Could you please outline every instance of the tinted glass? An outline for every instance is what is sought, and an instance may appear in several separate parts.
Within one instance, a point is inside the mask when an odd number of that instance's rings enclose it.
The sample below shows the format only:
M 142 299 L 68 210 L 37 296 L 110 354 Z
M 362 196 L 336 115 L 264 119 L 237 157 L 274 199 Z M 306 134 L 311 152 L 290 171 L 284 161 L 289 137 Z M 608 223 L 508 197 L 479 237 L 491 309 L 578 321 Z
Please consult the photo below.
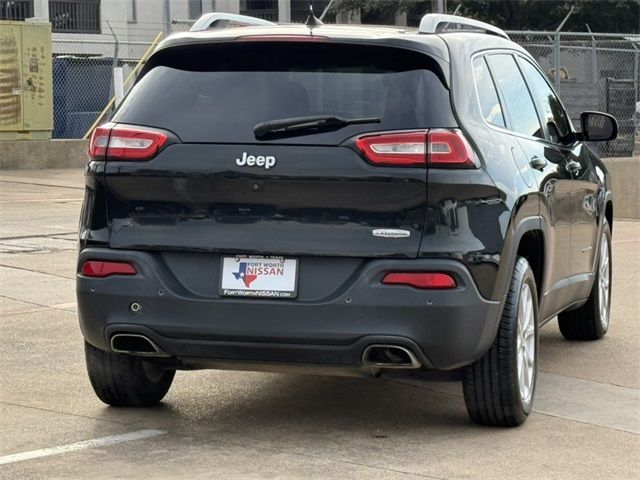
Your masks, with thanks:
M 479 101 L 483 117 L 487 122 L 500 127 L 505 127 L 504 119 L 501 107 L 494 84 L 484 58 L 479 57 L 474 60 L 474 75 L 476 83 Z
M 376 117 L 382 119 L 380 124 L 351 126 L 339 130 L 277 140 L 286 143 L 306 143 L 335 144 L 364 131 L 456 126 L 451 111 L 448 93 L 437 74 L 438 69 L 433 60 L 422 54 L 395 48 L 326 44 L 294 43 L 238 42 L 234 44 L 178 47 L 159 52 L 146 68 L 146 72 L 123 103 L 113 121 L 164 128 L 174 132 L 185 142 L 256 143 L 253 128 L 260 122 L 293 117 L 323 115 L 337 115 L 345 118 Z
M 505 108 L 511 120 L 511 129 L 522 134 L 543 138 L 542 130 L 539 121 L 532 99 L 522 76 L 513 56 L 505 54 L 487 56 L 487 60 L 496 81 L 503 95 L 505 102 Z
M 538 104 L 545 122 L 548 128 L 549 140 L 558 143 L 571 132 L 570 124 L 565 110 L 557 97 L 545 79 L 536 67 L 534 67 L 528 60 L 520 59 L 520 63 L 532 93 Z

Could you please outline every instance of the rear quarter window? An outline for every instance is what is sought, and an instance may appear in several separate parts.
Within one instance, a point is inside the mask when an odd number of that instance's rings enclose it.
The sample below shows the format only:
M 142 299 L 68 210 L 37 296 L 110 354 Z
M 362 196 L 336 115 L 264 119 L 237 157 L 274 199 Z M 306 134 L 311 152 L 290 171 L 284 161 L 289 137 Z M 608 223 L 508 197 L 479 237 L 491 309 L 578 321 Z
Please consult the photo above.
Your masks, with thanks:
M 495 85 L 492 78 L 484 58 L 482 57 L 476 57 L 473 63 L 474 75 L 477 91 L 478 98 L 482 114 L 484 118 L 488 123 L 501 127 L 505 127 L 505 122 Z
M 521 134 L 534 137 L 545 138 L 531 95 L 513 56 L 509 54 L 493 54 L 486 57 L 490 69 L 498 87 L 501 91 L 505 102 L 505 108 L 511 121 L 510 129 Z
M 355 125 L 336 131 L 277 140 L 273 142 L 328 144 L 337 144 L 359 132 L 455 126 L 448 93 L 439 77 L 439 66 L 425 54 L 397 48 L 326 43 L 320 44 L 296 43 L 239 42 L 235 43 L 173 47 L 156 53 L 112 120 L 119 122 L 163 128 L 174 132 L 185 142 L 228 143 L 256 143 L 252 128 L 258 123 L 285 118 L 318 115 L 337 115 L 345 118 L 378 117 L 382 123 L 374 125 Z

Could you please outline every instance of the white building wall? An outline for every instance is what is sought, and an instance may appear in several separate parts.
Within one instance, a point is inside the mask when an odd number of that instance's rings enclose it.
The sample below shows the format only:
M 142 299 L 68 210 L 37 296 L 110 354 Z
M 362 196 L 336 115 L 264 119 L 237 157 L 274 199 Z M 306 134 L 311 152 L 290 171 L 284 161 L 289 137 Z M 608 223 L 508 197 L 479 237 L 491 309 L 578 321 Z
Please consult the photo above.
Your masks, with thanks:
M 53 39 L 58 42 L 67 40 L 93 42 L 91 41 L 113 41 L 112 29 L 120 42 L 150 42 L 160 32 L 164 32 L 165 27 L 164 16 L 164 0 L 101 0 L 101 34 L 77 34 L 53 33 Z M 184 19 L 188 18 L 188 0 L 170 0 L 170 17 Z M 128 21 L 129 4 L 133 1 L 135 5 L 136 16 L 135 21 Z M 210 0 L 204 3 L 212 4 Z
M 54 53 L 98 53 L 96 49 L 99 42 L 114 43 L 114 34 L 122 44 L 119 51 L 119 58 L 134 58 L 141 55 L 142 47 L 128 47 L 127 42 L 151 42 L 159 32 L 165 32 L 164 6 L 165 0 L 101 0 L 101 34 L 53 33 Z M 240 13 L 240 0 L 201 0 L 203 13 L 215 11 L 234 13 Z M 183 20 L 189 19 L 189 0 L 170 0 L 170 19 Z M 279 21 L 288 22 L 291 18 L 291 0 L 278 0 L 279 14 Z M 132 22 L 128 17 L 130 3 L 135 3 L 136 19 Z M 188 24 L 175 25 L 174 31 L 187 30 Z M 113 55 L 113 48 L 109 47 L 108 55 Z M 41 4 L 46 6 L 46 0 L 37 0 Z
M 215 0 L 213 3 L 213 7 L 212 11 L 232 13 L 238 14 L 240 11 L 240 0 Z

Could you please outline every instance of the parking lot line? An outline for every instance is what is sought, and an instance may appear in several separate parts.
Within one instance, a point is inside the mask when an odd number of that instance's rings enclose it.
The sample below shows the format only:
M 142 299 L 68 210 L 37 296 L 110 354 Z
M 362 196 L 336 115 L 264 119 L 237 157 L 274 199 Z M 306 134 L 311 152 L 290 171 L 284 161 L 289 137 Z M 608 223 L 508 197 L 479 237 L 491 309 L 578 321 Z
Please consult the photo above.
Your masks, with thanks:
M 102 447 L 127 442 L 144 439 L 165 434 L 165 431 L 150 429 L 146 429 L 118 435 L 109 436 L 77 442 L 69 444 L 8 455 L 0 457 L 0 465 L 14 463 L 39 458 L 57 455 L 86 449 Z
M 82 198 L 53 198 L 55 199 L 47 198 L 42 199 L 32 199 L 10 200 L 0 200 L 0 204 L 21 204 L 44 203 L 48 204 L 65 203 L 77 203 L 82 202 Z
M 50 308 L 61 309 L 75 309 L 77 302 L 69 302 L 71 303 L 66 303 L 51 305 Z
M 0 179 L 0 183 L 8 183 L 26 185 L 34 186 L 39 187 L 58 188 L 62 188 L 78 190 L 84 190 L 85 188 L 84 186 L 72 185 L 64 185 L 52 183 L 44 183 L 29 181 L 17 180 L 8 175 L 3 175 L 4 179 Z

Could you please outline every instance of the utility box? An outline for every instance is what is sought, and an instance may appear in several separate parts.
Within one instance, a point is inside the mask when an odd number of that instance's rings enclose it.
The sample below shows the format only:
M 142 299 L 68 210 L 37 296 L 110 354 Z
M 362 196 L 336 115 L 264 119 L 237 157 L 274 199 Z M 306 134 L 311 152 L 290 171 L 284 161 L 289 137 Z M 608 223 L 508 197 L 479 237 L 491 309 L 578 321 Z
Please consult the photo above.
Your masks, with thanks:
M 51 24 L 47 22 L 11 21 L 0 21 L 0 140 L 50 140 L 53 127 L 51 29 Z

